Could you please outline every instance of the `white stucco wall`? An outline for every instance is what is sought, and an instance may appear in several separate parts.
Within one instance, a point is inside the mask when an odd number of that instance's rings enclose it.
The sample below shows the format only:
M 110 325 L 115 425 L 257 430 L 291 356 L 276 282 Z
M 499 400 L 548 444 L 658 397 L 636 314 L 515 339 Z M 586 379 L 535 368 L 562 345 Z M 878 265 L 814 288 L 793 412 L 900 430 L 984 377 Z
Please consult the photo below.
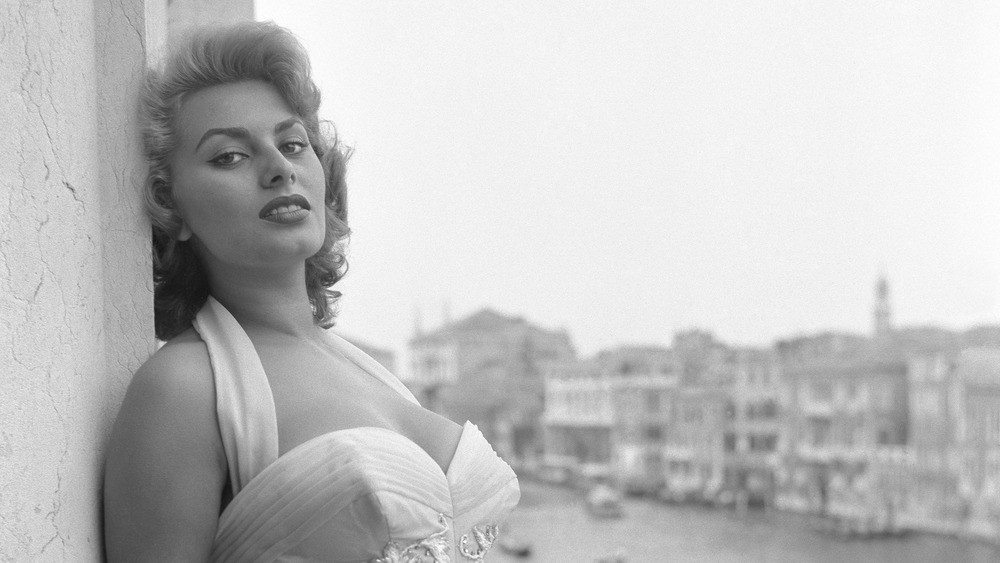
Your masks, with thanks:
M 147 33 L 146 25 L 162 28 L 166 22 L 148 19 L 144 0 L 10 0 L 0 3 L 0 252 L 0 525 L 0 561 L 98 561 L 102 558 L 100 487 L 105 441 L 130 375 L 153 346 L 148 224 L 140 212 L 137 189 L 143 170 L 135 122 L 135 94 L 145 61 L 146 38 L 166 36 L 163 32 Z

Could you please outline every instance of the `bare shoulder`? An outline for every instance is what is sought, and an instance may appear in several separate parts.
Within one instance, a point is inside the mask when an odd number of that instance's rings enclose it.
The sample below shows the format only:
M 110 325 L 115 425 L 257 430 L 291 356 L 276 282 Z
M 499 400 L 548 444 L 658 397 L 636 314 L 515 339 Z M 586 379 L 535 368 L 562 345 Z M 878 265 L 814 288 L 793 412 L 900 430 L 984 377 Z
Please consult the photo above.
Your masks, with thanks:
M 209 417 L 214 418 L 214 381 L 207 348 L 196 335 L 191 336 L 185 333 L 166 343 L 141 365 L 130 381 L 119 415 L 119 426 L 126 420 L 132 429 L 148 428 L 155 431 L 163 421 L 155 421 L 157 417 L 164 416 L 171 418 L 193 417 L 205 420 Z M 156 422 L 147 426 L 143 421 Z
M 185 446 L 195 446 L 201 449 L 221 449 L 216 416 L 214 379 L 207 348 L 192 328 L 165 344 L 139 368 L 131 380 L 123 402 L 112 438 L 112 447 L 119 445 L 133 447 L 159 446 L 160 450 L 147 452 L 155 456 L 169 448 L 162 448 L 168 443 L 186 442 Z
M 148 359 L 137 371 L 129 387 L 152 387 L 159 391 L 172 391 L 176 393 L 189 394 L 209 388 L 214 389 L 214 381 L 207 347 L 193 329 L 189 329 L 167 342 Z
M 206 557 L 213 538 L 227 476 L 227 465 L 216 415 L 214 381 L 207 347 L 192 330 L 169 341 L 140 367 L 131 381 L 112 433 L 105 471 L 105 535 L 109 561 L 141 561 L 158 554 L 170 554 L 180 560 L 198 560 Z

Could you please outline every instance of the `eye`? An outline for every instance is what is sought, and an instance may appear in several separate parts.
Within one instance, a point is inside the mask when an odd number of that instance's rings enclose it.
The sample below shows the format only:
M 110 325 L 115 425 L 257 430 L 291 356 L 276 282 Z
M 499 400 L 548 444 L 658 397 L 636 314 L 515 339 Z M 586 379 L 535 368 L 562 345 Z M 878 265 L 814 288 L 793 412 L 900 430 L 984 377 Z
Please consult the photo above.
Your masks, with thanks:
M 209 161 L 213 164 L 224 166 L 230 166 L 238 163 L 247 158 L 248 156 L 237 151 L 227 151 L 217 156 Z
M 292 140 L 282 143 L 279 147 L 282 152 L 287 155 L 294 155 L 302 152 L 309 147 L 309 143 L 299 140 Z

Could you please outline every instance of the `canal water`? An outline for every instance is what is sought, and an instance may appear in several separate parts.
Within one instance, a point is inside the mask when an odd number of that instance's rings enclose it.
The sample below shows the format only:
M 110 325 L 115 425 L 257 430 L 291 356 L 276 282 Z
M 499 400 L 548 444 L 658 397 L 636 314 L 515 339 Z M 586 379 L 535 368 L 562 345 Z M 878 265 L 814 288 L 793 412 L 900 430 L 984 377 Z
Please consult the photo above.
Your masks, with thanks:
M 624 502 L 625 517 L 618 519 L 597 519 L 588 514 L 578 493 L 573 490 L 522 480 L 522 500 L 500 535 L 520 538 L 531 543 L 533 552 L 529 558 L 516 558 L 494 547 L 489 559 L 498 563 L 526 562 L 535 563 L 590 563 L 619 551 L 626 554 L 628 563 L 706 562 L 827 563 L 934 563 L 949 562 L 1000 563 L 1000 547 L 933 535 L 915 534 L 902 538 L 845 540 L 811 528 L 803 518 L 785 513 L 750 510 L 744 517 L 734 512 L 703 507 L 667 505 L 653 500 L 626 498 Z

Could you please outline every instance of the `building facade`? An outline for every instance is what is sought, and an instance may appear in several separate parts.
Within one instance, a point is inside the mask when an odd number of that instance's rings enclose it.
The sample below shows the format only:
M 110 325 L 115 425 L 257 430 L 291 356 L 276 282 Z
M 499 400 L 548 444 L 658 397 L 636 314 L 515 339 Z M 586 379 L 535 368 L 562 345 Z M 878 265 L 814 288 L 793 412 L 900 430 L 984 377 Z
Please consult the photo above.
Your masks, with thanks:
M 564 468 L 568 473 L 586 480 L 597 479 L 611 481 L 630 492 L 655 492 L 661 488 L 664 480 L 662 451 L 673 412 L 673 393 L 678 385 L 673 358 L 668 348 L 625 346 L 605 351 L 589 360 L 549 366 L 545 375 L 545 406 L 544 421 L 546 466 Z
M 978 348 L 965 350 L 958 360 L 954 376 L 958 380 L 959 418 L 957 441 L 960 464 L 958 475 L 958 493 L 963 502 L 962 512 L 966 518 L 964 525 L 968 533 L 979 536 L 1000 538 L 1000 348 L 985 349 Z
M 612 380 L 604 375 L 594 360 L 572 360 L 548 365 L 544 371 L 545 405 L 542 422 L 544 456 L 541 463 L 550 472 L 561 476 L 558 480 L 567 480 L 572 477 L 578 476 L 588 479 L 607 479 L 613 475 L 612 453 L 614 418 Z
M 783 419 L 787 402 L 776 357 L 772 350 L 740 349 L 733 352 L 736 371 L 725 413 L 726 423 L 723 441 L 725 457 L 724 489 L 729 492 L 733 502 L 743 502 L 768 506 L 773 504 L 777 477 L 781 462 L 781 452 L 786 449 Z
M 833 515 L 850 515 L 860 506 L 868 506 L 880 492 L 869 471 L 871 461 L 880 455 L 892 461 L 897 458 L 888 454 L 907 444 L 909 432 L 909 383 L 906 363 L 882 355 L 865 341 L 824 334 L 817 343 L 807 339 L 779 344 L 783 375 L 790 398 L 787 412 L 788 448 L 784 453 L 782 477 L 778 484 L 777 502 L 780 507 Z
M 613 466 L 617 482 L 625 491 L 633 493 L 655 493 L 663 487 L 665 482 L 663 450 L 675 413 L 675 398 L 679 382 L 674 355 L 669 349 L 649 346 L 624 346 L 599 353 L 596 360 L 610 385 L 613 414 L 612 436 L 613 442 Z
M 601 477 L 632 493 L 653 493 L 667 501 L 696 501 L 735 506 L 759 505 L 816 515 L 850 533 L 888 533 L 908 529 L 933 531 L 1000 542 L 1000 326 L 983 326 L 964 331 L 893 325 L 886 280 L 877 283 L 871 335 L 827 332 L 781 340 L 768 349 L 735 348 L 724 344 L 705 331 L 694 330 L 677 333 L 670 348 L 622 346 L 585 361 L 568 362 L 546 372 L 545 461 L 577 473 Z
M 473 421 L 502 454 L 514 462 L 540 457 L 542 449 L 541 424 L 544 400 L 543 370 L 547 365 L 575 359 L 575 352 L 566 330 L 547 330 L 532 324 L 520 317 L 507 316 L 489 309 L 484 309 L 427 333 L 415 335 L 409 342 L 411 369 L 406 384 L 430 408 L 458 422 Z
M 959 428 L 962 416 L 961 382 L 956 371 L 957 361 L 953 355 L 940 353 L 915 356 L 908 361 L 908 375 L 910 383 L 909 409 L 911 422 L 908 445 L 912 453 L 911 487 L 906 517 L 912 520 L 914 525 L 944 531 L 957 531 L 965 511 L 958 489 L 961 456 L 958 447 Z
M 681 386 L 676 396 L 673 422 L 667 435 L 663 451 L 665 482 L 662 494 L 665 498 L 675 501 L 712 501 L 723 489 L 725 477 L 725 454 L 724 437 L 727 420 L 726 410 L 730 402 L 729 392 L 724 388 L 711 386 Z

